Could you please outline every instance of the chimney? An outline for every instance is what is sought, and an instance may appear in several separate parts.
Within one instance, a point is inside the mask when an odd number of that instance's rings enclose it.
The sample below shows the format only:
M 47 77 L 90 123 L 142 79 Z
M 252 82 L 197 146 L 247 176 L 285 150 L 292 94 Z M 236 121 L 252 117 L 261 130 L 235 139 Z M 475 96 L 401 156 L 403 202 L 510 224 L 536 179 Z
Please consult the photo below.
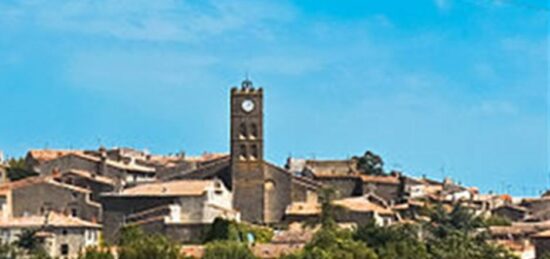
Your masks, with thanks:
M 99 154 L 100 160 L 98 164 L 97 174 L 100 175 L 105 175 L 107 172 L 107 152 L 106 150 L 103 146 L 99 148 Z

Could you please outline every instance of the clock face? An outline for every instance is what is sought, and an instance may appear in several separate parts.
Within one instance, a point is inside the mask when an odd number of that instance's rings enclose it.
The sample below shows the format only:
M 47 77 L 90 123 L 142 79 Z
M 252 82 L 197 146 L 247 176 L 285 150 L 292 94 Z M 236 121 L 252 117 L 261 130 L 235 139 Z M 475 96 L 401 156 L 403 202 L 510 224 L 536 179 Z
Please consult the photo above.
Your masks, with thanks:
M 242 102 L 242 109 L 246 112 L 250 112 L 254 109 L 255 105 L 253 101 L 247 99 Z

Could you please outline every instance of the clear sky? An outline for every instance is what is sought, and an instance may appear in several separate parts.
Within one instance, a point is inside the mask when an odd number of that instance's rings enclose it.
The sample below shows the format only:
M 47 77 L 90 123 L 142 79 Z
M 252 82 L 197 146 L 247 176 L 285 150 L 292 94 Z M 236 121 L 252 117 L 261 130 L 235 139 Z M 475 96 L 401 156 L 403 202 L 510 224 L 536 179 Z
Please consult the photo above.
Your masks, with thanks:
M 97 148 L 99 143 L 108 146 L 127 146 L 159 153 L 185 151 L 189 154 L 228 151 L 228 98 L 230 86 L 239 84 L 248 70 L 255 85 L 264 86 L 266 93 L 266 156 L 271 161 L 282 165 L 289 154 L 299 157 L 344 158 L 371 150 L 383 156 L 389 169 L 400 169 L 417 176 L 426 175 L 438 178 L 448 175 L 465 184 L 479 186 L 485 191 L 508 191 L 520 195 L 533 195 L 550 185 L 548 125 L 549 51 L 549 5 L 547 0 L 471 0 L 285 1 L 209 0 L 205 1 L 151 0 L 1 0 L 0 10 L 0 149 L 10 156 L 21 156 L 30 148 Z

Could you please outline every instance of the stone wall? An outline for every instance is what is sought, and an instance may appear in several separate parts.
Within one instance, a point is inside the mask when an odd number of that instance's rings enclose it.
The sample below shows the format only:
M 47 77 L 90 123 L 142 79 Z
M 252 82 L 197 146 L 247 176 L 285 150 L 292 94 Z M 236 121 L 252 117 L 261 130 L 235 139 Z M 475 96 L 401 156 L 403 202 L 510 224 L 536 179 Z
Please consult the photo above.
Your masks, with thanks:
M 26 215 L 41 215 L 48 210 L 53 210 L 71 215 L 73 210 L 76 210 L 77 216 L 88 221 L 98 221 L 101 217 L 101 208 L 99 204 L 91 203 L 89 199 L 89 193 L 77 191 L 54 184 L 43 182 L 14 189 L 12 192 L 12 216 L 19 217 Z
M 103 209 L 103 236 L 106 241 L 112 243 L 117 241 L 119 232 L 125 223 L 125 218 L 127 215 L 158 207 L 165 205 L 167 206 L 176 202 L 177 198 L 163 197 L 152 197 L 148 198 L 144 197 L 140 198 L 124 197 L 110 197 L 109 196 L 101 198 Z
M 363 194 L 363 187 L 361 183 L 361 179 L 354 177 L 322 177 L 314 179 L 324 185 L 333 188 L 336 192 L 336 199 L 346 198 L 348 197 L 359 196 Z

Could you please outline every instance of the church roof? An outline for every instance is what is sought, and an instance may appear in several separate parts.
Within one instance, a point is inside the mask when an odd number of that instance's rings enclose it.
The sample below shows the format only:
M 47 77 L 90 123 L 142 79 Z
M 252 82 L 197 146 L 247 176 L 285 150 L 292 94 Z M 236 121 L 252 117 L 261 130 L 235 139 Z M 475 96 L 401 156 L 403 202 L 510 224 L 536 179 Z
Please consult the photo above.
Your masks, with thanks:
M 189 196 L 200 196 L 204 194 L 209 187 L 214 187 L 214 183 L 218 180 L 175 180 L 171 181 L 148 183 L 125 189 L 118 193 L 108 193 L 102 194 L 102 196 L 111 197 L 166 197 Z

